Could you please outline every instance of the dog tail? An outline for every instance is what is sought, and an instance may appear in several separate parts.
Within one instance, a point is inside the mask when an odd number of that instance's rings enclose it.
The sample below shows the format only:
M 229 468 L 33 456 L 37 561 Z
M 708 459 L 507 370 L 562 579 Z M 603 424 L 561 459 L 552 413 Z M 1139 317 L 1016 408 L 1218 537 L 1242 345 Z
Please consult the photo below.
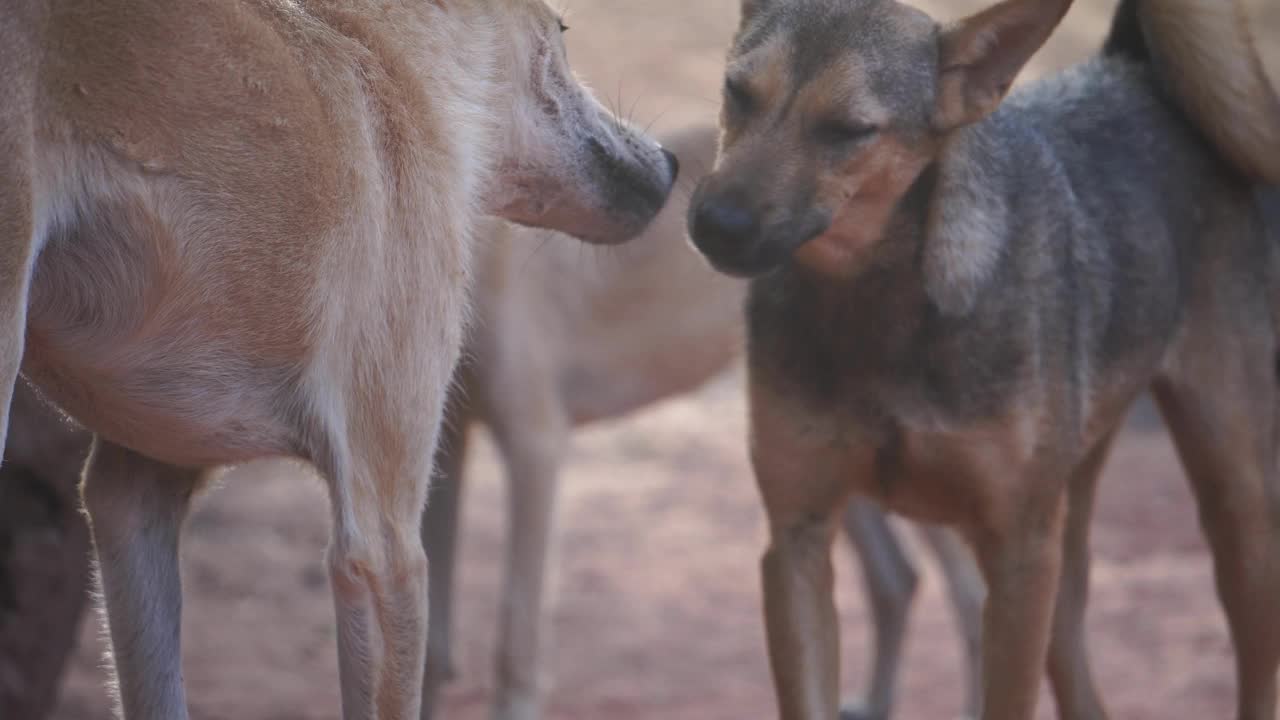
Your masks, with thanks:
M 1275 86 L 1268 79 L 1252 35 L 1242 0 L 1121 0 L 1103 53 L 1122 56 L 1151 63 L 1164 87 L 1227 161 L 1251 180 L 1268 184 L 1280 184 L 1280 103 Z

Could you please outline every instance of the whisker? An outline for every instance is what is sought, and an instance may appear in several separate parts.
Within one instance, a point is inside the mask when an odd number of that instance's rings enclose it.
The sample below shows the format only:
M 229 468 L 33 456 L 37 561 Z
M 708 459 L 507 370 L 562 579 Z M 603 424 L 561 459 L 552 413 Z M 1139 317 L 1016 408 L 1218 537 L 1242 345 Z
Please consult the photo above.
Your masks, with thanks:
M 625 105 L 623 90 L 623 80 L 621 75 L 619 75 L 617 88 L 618 92 L 617 101 L 617 111 L 615 115 L 616 126 L 618 131 L 621 132 L 625 129 L 626 124 L 622 116 L 622 110 Z
M 648 134 L 654 125 L 666 115 L 671 106 L 669 104 L 666 108 L 657 113 L 657 115 L 644 126 L 643 131 L 644 134 Z
M 538 253 L 542 252 L 555 235 L 555 231 L 545 229 L 537 233 L 541 239 L 534 245 L 521 264 L 521 272 L 527 271 L 528 265 Z
M 636 107 L 644 95 L 643 89 L 641 91 L 632 102 L 627 114 L 627 122 L 630 124 L 633 120 Z

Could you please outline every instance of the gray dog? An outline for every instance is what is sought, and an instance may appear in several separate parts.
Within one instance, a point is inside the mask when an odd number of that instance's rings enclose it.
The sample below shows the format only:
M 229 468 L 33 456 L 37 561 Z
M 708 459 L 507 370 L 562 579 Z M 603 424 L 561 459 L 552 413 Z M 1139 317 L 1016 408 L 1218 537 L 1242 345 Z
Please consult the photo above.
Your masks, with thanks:
M 772 529 L 763 569 L 769 648 L 783 718 L 829 720 L 837 715 L 837 638 L 829 550 L 839 512 L 850 493 L 873 496 L 893 511 L 962 528 L 976 548 L 989 586 L 983 640 L 984 720 L 1029 720 L 1046 660 L 1061 718 L 1106 718 L 1087 666 L 1083 627 L 1088 578 L 1088 523 L 1097 476 L 1126 409 L 1145 388 L 1154 390 L 1196 492 L 1238 660 L 1238 720 L 1275 720 L 1280 655 L 1280 487 L 1276 474 L 1280 285 L 1280 197 L 1265 185 L 1280 182 L 1280 106 L 1260 67 L 1239 2 L 1220 0 L 1124 0 L 1104 52 L 1089 62 L 1003 99 L 1018 72 L 1067 12 L 1070 0 L 1009 0 L 948 27 L 892 0 L 749 0 L 728 60 L 719 165 L 698 187 L 689 214 L 692 239 L 715 267 L 753 278 L 748 311 L 753 463 Z

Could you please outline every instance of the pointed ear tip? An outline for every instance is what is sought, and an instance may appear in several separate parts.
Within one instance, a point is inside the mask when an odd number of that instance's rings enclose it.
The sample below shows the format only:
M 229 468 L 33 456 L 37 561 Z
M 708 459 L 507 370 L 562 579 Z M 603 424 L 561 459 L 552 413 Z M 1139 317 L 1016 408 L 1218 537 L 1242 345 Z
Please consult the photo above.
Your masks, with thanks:
M 939 61 L 945 70 L 953 66 L 973 66 L 979 75 L 987 75 L 989 82 L 1001 85 L 1000 93 L 1007 91 L 1015 76 L 1051 36 L 1072 4 L 1071 0 L 1057 0 L 1051 4 L 1046 0 L 1006 0 L 1004 2 L 940 28 L 938 43 Z
M 1042 27 L 1047 25 L 1050 32 L 1059 25 L 1073 4 L 1073 0 L 1005 0 L 961 18 L 941 25 L 941 37 L 960 37 L 987 34 L 983 31 L 998 33 L 1004 31 L 1023 32 L 1028 25 Z

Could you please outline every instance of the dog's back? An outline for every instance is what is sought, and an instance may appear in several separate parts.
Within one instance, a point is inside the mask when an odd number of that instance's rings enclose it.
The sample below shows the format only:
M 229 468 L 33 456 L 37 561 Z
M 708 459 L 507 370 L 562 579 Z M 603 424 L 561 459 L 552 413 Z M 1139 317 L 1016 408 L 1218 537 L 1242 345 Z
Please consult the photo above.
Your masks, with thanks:
M 1006 234 L 1006 252 L 1021 283 L 1001 272 L 992 278 L 988 293 L 1039 296 L 1042 321 L 1063 337 L 1041 339 L 1079 353 L 1074 379 L 1087 387 L 1100 374 L 1118 370 L 1140 381 L 1156 358 L 1147 354 L 1170 340 L 1204 272 L 1250 275 L 1265 267 L 1272 249 L 1253 232 L 1251 184 L 1164 92 L 1158 67 L 1109 53 L 1013 96 L 1001 113 L 1009 115 L 1009 135 L 1034 135 L 1008 151 L 1007 176 L 992 179 L 1006 184 L 1008 216 L 1022 231 Z M 1000 155 L 999 150 L 986 152 L 984 162 Z M 990 129 L 998 133 L 1002 120 L 998 116 Z

